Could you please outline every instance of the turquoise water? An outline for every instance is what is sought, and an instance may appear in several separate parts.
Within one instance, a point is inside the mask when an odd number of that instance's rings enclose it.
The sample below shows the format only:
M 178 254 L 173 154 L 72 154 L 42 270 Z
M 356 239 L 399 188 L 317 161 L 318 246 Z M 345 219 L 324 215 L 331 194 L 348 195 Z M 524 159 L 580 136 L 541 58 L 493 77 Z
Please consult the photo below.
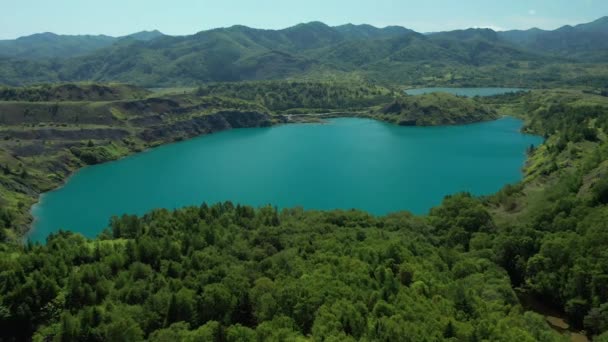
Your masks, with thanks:
M 424 94 L 441 92 L 448 93 L 460 96 L 472 97 L 477 96 L 491 96 L 523 91 L 526 89 L 514 88 L 419 88 L 417 89 L 411 89 L 404 91 L 410 95 L 420 95 Z
M 415 213 L 426 213 L 430 207 L 439 204 L 445 195 L 461 191 L 469 191 L 477 195 L 494 193 L 504 185 L 520 180 L 527 146 L 541 143 L 541 138 L 519 133 L 522 122 L 513 118 L 504 118 L 496 121 L 462 126 L 438 127 L 402 127 L 368 119 L 343 118 L 331 120 L 324 124 L 298 124 L 263 128 L 231 130 L 161 147 L 114 162 L 85 168 L 74 174 L 64 187 L 42 196 L 40 203 L 33 208 L 35 222 L 30 237 L 34 241 L 44 241 L 47 235 L 61 228 L 79 232 L 89 237 L 97 235 L 108 223 L 111 216 L 125 213 L 141 214 L 158 207 L 171 208 L 229 200 L 233 202 L 257 206 L 272 204 L 281 207 L 301 206 L 308 209 L 360 208 L 378 215 L 406 209 Z

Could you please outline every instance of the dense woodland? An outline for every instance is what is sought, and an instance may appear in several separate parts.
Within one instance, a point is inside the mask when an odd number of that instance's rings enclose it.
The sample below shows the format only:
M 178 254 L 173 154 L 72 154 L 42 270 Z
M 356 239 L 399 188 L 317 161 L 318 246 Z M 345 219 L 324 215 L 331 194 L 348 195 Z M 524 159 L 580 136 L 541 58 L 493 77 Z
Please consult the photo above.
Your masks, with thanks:
M 479 201 L 464 194 L 450 197 L 425 220 L 405 213 L 376 218 L 360 211 L 306 212 L 296 208 L 277 212 L 272 206 L 258 209 L 226 203 L 187 208 L 173 212 L 158 209 L 142 218 L 127 216 L 112 218 L 111 227 L 98 240 L 90 241 L 70 233 L 59 233 L 49 238 L 46 246 L 28 246 L 19 254 L 3 253 L 0 283 L 2 306 L 1 327 L 4 334 L 20 339 L 34 334 L 34 340 L 138 341 L 145 338 L 151 341 L 216 341 L 353 340 L 410 341 L 438 340 L 513 341 L 560 341 L 562 337 L 550 330 L 540 315 L 523 312 L 511 287 L 507 273 L 494 262 L 493 256 L 497 254 L 490 237 L 496 229 L 491 217 Z
M 532 93 L 521 98 L 522 109 L 526 113 L 528 129 L 546 136 L 548 141 L 538 149 L 530 150 L 530 159 L 525 181 L 515 186 L 510 186 L 487 200 L 496 220 L 501 228 L 495 240 L 503 245 L 504 251 L 498 254 L 499 262 L 509 273 L 514 286 L 528 288 L 546 301 L 564 310 L 576 326 L 587 328 L 588 335 L 595 335 L 608 330 L 608 255 L 606 251 L 608 240 L 608 146 L 605 133 L 608 129 L 608 111 L 603 98 L 597 97 L 582 100 L 570 91 L 562 91 L 550 96 L 542 96 Z
M 310 81 L 306 82 L 286 81 L 267 81 L 260 82 L 218 83 L 199 87 L 195 94 L 199 96 L 222 96 L 256 102 L 273 111 L 288 113 L 309 113 L 313 110 L 330 111 L 338 110 L 344 112 L 355 110 L 365 109 L 390 102 L 398 95 L 385 87 L 367 83 L 353 82 L 320 82 Z

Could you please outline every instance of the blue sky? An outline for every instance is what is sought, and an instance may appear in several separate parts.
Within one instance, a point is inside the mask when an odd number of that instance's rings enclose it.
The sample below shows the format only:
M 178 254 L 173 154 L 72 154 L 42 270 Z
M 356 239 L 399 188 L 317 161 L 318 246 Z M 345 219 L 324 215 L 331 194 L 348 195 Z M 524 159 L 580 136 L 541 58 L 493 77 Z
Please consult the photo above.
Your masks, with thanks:
M 175 0 L 169 1 L 147 0 L 0 0 L 0 39 L 8 39 L 39 32 L 53 32 L 61 34 L 104 34 L 117 36 L 144 30 L 157 29 L 167 34 L 178 35 L 190 34 L 203 30 L 240 24 L 258 28 L 284 28 L 301 22 L 320 21 L 333 25 L 348 23 L 367 23 L 377 26 L 400 25 L 422 32 L 428 32 L 471 27 L 488 27 L 496 29 L 525 29 L 533 27 L 553 29 L 566 24 L 574 24 L 591 21 L 608 14 L 608 0 L 421 0 L 417 1 L 403 0 Z

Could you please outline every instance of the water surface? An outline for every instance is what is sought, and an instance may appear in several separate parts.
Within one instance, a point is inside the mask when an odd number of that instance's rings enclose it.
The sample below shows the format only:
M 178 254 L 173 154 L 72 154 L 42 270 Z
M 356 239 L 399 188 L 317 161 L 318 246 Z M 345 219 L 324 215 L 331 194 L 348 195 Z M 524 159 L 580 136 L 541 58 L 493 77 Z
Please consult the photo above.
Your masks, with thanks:
M 42 196 L 40 203 L 33 208 L 35 222 L 30 238 L 35 241 L 43 241 L 49 233 L 62 229 L 73 230 L 92 238 L 106 227 L 112 215 L 128 214 L 143 214 L 154 208 L 174 208 L 228 200 L 255 206 L 271 204 L 281 207 L 302 206 L 307 209 L 359 208 L 378 215 L 405 209 L 419 214 L 440 203 L 445 195 L 466 190 L 478 195 L 494 193 L 504 185 L 520 180 L 527 146 L 541 143 L 541 138 L 520 133 L 521 121 L 511 118 L 471 125 L 444 127 L 402 127 L 368 119 L 343 118 L 331 120 L 326 124 L 300 124 L 227 131 L 161 147 L 117 161 L 83 169 L 74 174 L 62 188 Z
M 436 88 L 425 88 L 411 89 L 404 91 L 410 95 L 419 95 L 431 93 L 437 93 L 439 92 L 448 93 L 460 96 L 471 97 L 480 96 L 485 97 L 517 92 L 526 91 L 525 89 L 517 88 L 452 88 L 438 87 Z

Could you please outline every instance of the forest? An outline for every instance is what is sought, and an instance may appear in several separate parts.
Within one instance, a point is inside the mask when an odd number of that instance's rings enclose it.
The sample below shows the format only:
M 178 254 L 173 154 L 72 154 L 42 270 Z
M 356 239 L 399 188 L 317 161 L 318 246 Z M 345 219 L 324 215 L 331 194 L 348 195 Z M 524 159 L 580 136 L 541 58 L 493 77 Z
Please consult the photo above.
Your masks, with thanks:
M 510 285 L 508 273 L 494 262 L 493 256 L 500 253 L 489 238 L 497 228 L 480 201 L 465 193 L 446 198 L 442 207 L 434 209 L 428 218 L 418 218 L 404 212 L 376 218 L 360 211 L 307 212 L 297 208 L 278 211 L 272 207 L 254 208 L 226 203 L 185 208 L 176 211 L 156 210 L 142 217 L 125 216 L 113 218 L 107 231 L 92 241 L 66 231 L 49 237 L 46 245 L 28 245 L 21 253 L 7 250 L 2 253 L 0 326 L 4 334 L 18 340 L 32 336 L 34 341 L 54 340 L 121 341 L 283 341 L 287 340 L 372 341 L 472 340 L 479 341 L 562 341 L 561 336 L 550 330 L 540 315 L 523 311 Z
M 41 34 L 0 42 L 0 83 L 14 86 L 64 82 L 125 82 L 147 87 L 195 86 L 215 82 L 270 80 L 364 80 L 401 85 L 502 86 L 537 88 L 567 84 L 575 86 L 604 86 L 607 77 L 606 54 L 608 31 L 608 16 L 592 22 L 545 31 L 537 29 L 505 31 L 477 28 L 434 33 L 420 33 L 401 26 L 376 27 L 366 24 L 331 26 L 321 22 L 308 22 L 277 30 L 266 30 L 239 25 L 202 31 L 183 36 L 164 35 L 157 31 L 138 33 L 124 37 L 92 36 L 72 36 Z

